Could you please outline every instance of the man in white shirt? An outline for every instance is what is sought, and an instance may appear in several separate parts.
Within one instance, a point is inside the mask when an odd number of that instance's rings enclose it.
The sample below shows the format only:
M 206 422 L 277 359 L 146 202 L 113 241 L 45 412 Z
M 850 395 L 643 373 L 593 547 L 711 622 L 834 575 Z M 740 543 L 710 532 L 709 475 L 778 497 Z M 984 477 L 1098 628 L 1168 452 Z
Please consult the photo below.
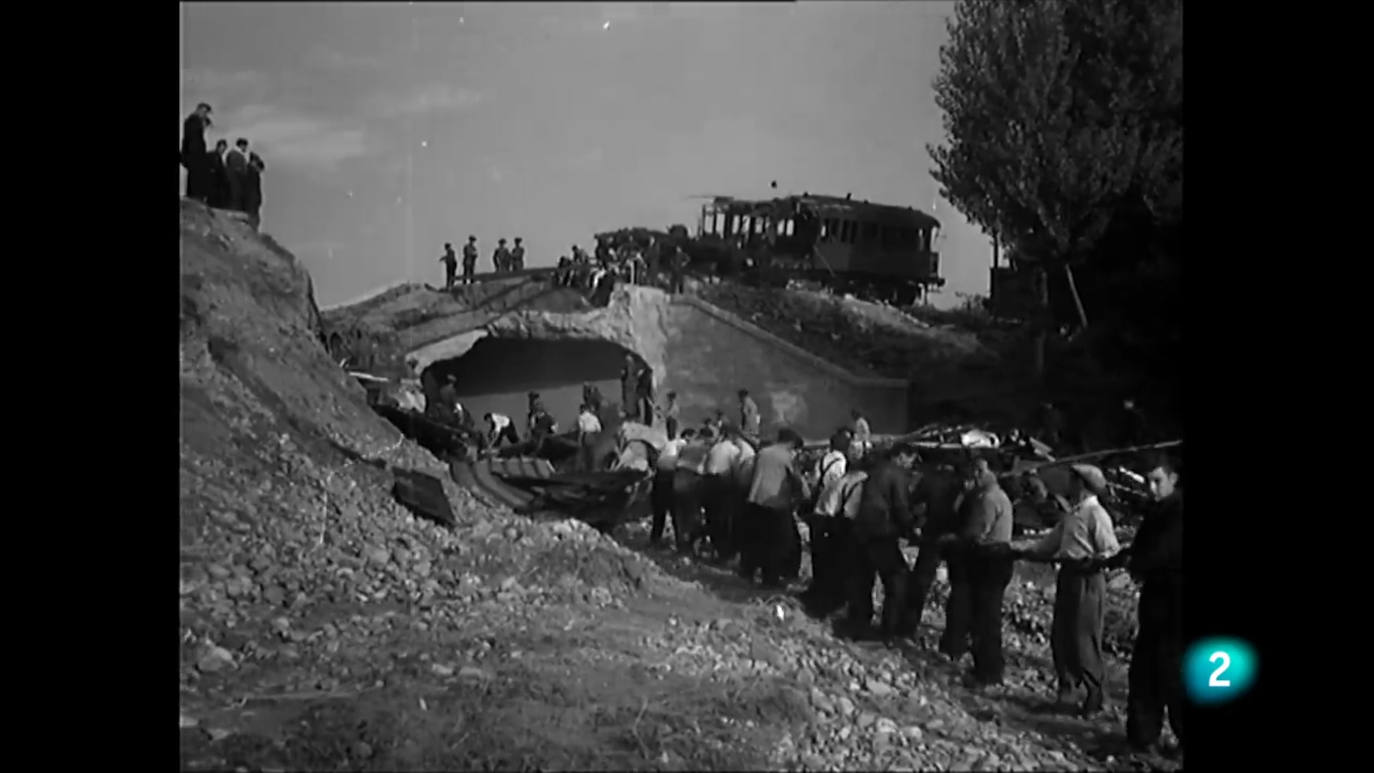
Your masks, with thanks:
M 815 485 L 818 492 L 824 491 L 826 487 L 843 477 L 847 472 L 850 444 L 845 434 L 837 432 L 830 440 L 829 448 L 818 464 Z
M 513 445 L 519 443 L 518 435 L 510 418 L 504 414 L 494 413 L 486 413 L 483 418 L 489 426 L 488 437 L 488 446 L 492 448 L 499 448 L 503 440 Z
M 1051 636 L 1051 650 L 1059 687 L 1058 700 L 1061 706 L 1071 703 L 1080 687 L 1087 693 L 1078 711 L 1085 716 L 1097 714 L 1104 709 L 1105 664 L 1101 647 L 1105 610 L 1106 582 L 1101 569 L 1103 560 L 1114 556 L 1121 550 L 1111 517 L 1097 498 L 1108 489 L 1105 477 L 1099 467 L 1085 464 L 1070 465 L 1071 475 L 1068 496 L 1072 509 L 1042 538 L 1014 545 L 1018 556 L 1057 560 L 1061 563 L 1056 585 Z
M 855 452 L 845 459 L 847 469 L 842 475 L 830 478 L 822 489 L 810 521 L 813 580 L 809 588 L 802 594 L 802 601 L 813 616 L 824 617 L 834 612 L 845 604 L 846 585 L 852 573 L 850 569 L 850 524 L 857 513 L 868 473 L 863 467 L 863 461 Z
M 651 547 L 658 547 L 661 543 L 668 516 L 672 508 L 674 475 L 680 450 L 695 437 L 695 430 L 690 428 L 683 431 L 681 437 L 670 439 L 660 451 L 656 463 L 656 472 L 651 495 L 651 505 L 653 516 L 650 537 Z
M 719 560 L 728 560 L 736 554 L 733 537 L 733 524 L 736 513 L 735 503 L 742 491 L 737 483 L 736 472 L 743 452 L 741 446 L 746 445 L 733 426 L 726 426 L 721 438 L 713 445 L 708 453 L 704 471 L 703 498 L 707 529 L 712 546 Z
M 581 466 L 584 471 L 592 471 L 596 468 L 595 451 L 595 446 L 600 437 L 602 426 L 599 419 L 586 403 L 580 405 L 577 421 L 577 436 Z

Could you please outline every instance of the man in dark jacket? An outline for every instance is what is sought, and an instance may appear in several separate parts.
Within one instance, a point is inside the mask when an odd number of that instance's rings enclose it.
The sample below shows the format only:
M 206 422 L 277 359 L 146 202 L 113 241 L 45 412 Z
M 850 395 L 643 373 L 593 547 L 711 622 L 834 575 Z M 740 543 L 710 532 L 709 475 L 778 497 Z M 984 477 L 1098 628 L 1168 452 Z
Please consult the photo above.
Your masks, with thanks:
M 1004 667 L 1001 633 L 1003 600 L 1014 571 L 1014 557 L 1010 544 L 1013 522 L 1013 507 L 1010 499 L 999 485 L 997 476 L 986 459 L 977 459 L 971 463 L 970 484 L 963 504 L 958 532 L 944 537 L 946 542 L 954 545 L 967 580 L 968 592 L 953 611 L 954 626 L 968 620 L 974 664 L 971 682 L 976 686 L 990 686 L 1002 683 Z M 947 625 L 947 647 L 956 658 L 962 654 L 963 634 L 956 628 L 952 633 Z
M 1180 465 L 1173 459 L 1161 457 L 1147 475 L 1151 495 L 1157 501 L 1156 510 L 1143 522 L 1130 548 L 1104 563 L 1109 566 L 1127 566 L 1131 574 L 1142 586 L 1138 610 L 1138 629 L 1128 674 L 1127 739 L 1137 751 L 1152 751 L 1159 738 L 1167 710 L 1167 720 L 1182 746 L 1184 705 L 1181 663 L 1183 646 L 1182 613 L 1182 540 L 1183 494 L 1180 482 Z
M 635 396 L 637 404 L 636 411 L 645 425 L 653 426 L 654 421 L 654 399 L 653 370 L 646 364 L 642 364 L 636 376 Z
M 900 442 L 890 450 L 889 457 L 872 470 L 864 485 L 857 515 L 851 528 L 850 546 L 852 551 L 847 617 L 840 627 L 840 633 L 856 639 L 872 638 L 872 590 L 875 574 L 884 586 L 884 600 L 879 633 L 884 638 L 897 635 L 906 604 L 907 566 L 898 541 L 913 532 L 914 523 L 909 504 L 909 469 L 916 456 L 915 447 Z
M 516 272 L 524 270 L 525 249 L 522 243 L 522 237 L 516 237 L 514 240 L 514 247 L 511 251 L 509 257 L 509 270 Z
M 472 284 L 475 280 L 475 269 L 478 258 L 478 252 L 475 235 L 470 235 L 467 243 L 463 249 L 463 284 Z
M 246 211 L 246 194 L 248 183 L 248 141 L 244 138 L 238 138 L 234 148 L 229 150 L 225 157 L 225 162 L 230 195 L 228 208 L 240 212 Z
M 498 238 L 498 248 L 493 252 L 493 262 L 495 273 L 504 273 L 508 271 L 510 266 L 510 252 L 506 245 L 506 238 Z
M 263 202 L 262 185 L 262 173 L 265 169 L 265 164 L 259 155 L 255 152 L 250 152 L 248 158 L 245 198 L 245 211 L 249 216 L 254 228 L 258 228 L 260 224 L 260 210 Z
M 451 290 L 456 281 L 457 263 L 457 257 L 452 247 L 451 243 L 445 243 L 444 248 L 444 252 L 439 261 L 444 265 L 445 273 L 445 290 Z
M 640 421 L 638 394 L 638 381 L 639 367 L 636 358 L 633 354 L 626 354 L 625 363 L 618 377 L 621 385 L 621 404 L 625 419 L 631 421 Z
M 952 467 L 940 466 L 924 470 L 913 489 L 912 504 L 917 510 L 917 519 L 921 534 L 918 553 L 908 580 L 907 615 L 902 624 L 901 634 L 914 635 L 919 629 L 928 595 L 935 581 L 939 566 L 945 559 L 944 545 L 940 538 L 958 531 L 956 506 L 964 489 L 964 481 Z
M 227 140 L 222 139 L 217 141 L 216 147 L 206 159 L 208 173 L 207 186 L 207 202 L 210 207 L 221 209 L 229 208 L 231 200 L 231 193 L 226 162 L 229 146 Z
M 180 163 L 187 171 L 186 196 L 203 203 L 208 202 L 211 186 L 211 180 L 205 133 L 206 129 L 213 124 L 210 117 L 212 109 L 208 103 L 200 103 L 190 115 L 185 119 L 183 127 L 183 138 L 180 150 Z

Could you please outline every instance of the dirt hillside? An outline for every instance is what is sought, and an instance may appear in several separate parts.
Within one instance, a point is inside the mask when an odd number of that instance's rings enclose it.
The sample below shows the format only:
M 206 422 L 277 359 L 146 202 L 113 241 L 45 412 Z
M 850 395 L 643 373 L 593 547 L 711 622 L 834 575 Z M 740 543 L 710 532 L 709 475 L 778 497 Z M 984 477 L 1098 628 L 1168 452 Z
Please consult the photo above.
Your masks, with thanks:
M 838 641 L 786 596 L 767 596 L 720 568 L 682 563 L 645 549 L 642 523 L 608 539 L 573 521 L 535 521 L 483 502 L 446 482 L 457 525 L 445 528 L 416 518 L 390 498 L 391 468 L 426 471 L 448 480 L 442 465 L 369 412 L 362 392 L 324 351 L 308 273 L 290 254 L 231 217 L 182 201 L 180 716 L 182 769 L 804 769 L 1103 769 L 1140 763 L 1117 756 L 1110 743 L 1121 716 L 1094 723 L 1040 716 L 1034 706 L 1049 691 L 1046 637 L 1049 609 L 1043 577 L 1021 577 L 1008 603 L 1009 688 L 998 694 L 972 694 L 958 686 L 958 669 L 921 650 L 875 650 Z M 1109 638 L 1118 645 L 1129 638 L 1129 621 L 1116 617 Z M 1113 664 L 1113 695 L 1121 702 L 1121 663 Z M 1131 602 L 1126 588 L 1116 606 Z

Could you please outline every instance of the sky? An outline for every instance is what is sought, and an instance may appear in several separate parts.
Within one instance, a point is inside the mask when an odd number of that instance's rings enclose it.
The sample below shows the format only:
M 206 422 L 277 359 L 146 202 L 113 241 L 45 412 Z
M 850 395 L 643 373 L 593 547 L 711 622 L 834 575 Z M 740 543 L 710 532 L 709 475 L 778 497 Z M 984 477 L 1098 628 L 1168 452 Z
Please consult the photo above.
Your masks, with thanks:
M 598 231 L 634 226 L 664 228 L 678 222 L 695 229 L 701 194 L 769 197 L 775 179 L 781 193 L 824 193 L 918 208 L 941 220 L 941 270 L 949 284 L 931 302 L 950 307 L 964 294 L 986 294 L 991 253 L 989 239 L 939 196 L 926 146 L 944 139 L 932 88 L 953 2 L 689 3 L 198 3 L 181 5 L 181 120 L 202 100 L 213 105 L 214 124 L 206 140 L 248 138 L 265 162 L 263 228 L 310 269 L 320 306 L 336 305 L 400 281 L 442 282 L 442 244 L 479 237 L 479 270 L 487 270 L 498 237 L 524 237 L 527 266 L 550 266 L 575 243 L 589 247 Z

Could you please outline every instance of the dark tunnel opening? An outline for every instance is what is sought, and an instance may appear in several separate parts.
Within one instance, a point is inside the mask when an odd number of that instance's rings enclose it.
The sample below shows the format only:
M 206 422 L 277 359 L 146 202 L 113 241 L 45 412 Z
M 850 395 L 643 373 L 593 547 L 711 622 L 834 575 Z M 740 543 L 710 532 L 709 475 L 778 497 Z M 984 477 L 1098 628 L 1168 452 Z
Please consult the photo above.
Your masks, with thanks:
M 518 339 L 484 338 L 465 354 L 457 358 L 437 362 L 425 371 L 425 382 L 436 384 L 451 372 L 457 377 L 456 390 L 461 402 L 479 424 L 483 415 L 490 412 L 501 413 L 513 418 L 523 437 L 528 403 L 527 396 L 530 391 L 538 392 L 557 423 L 559 432 L 572 429 L 581 400 L 583 383 L 590 382 L 598 386 L 607 405 L 620 403 L 619 374 L 629 350 L 612 342 L 573 340 L 561 341 Z

